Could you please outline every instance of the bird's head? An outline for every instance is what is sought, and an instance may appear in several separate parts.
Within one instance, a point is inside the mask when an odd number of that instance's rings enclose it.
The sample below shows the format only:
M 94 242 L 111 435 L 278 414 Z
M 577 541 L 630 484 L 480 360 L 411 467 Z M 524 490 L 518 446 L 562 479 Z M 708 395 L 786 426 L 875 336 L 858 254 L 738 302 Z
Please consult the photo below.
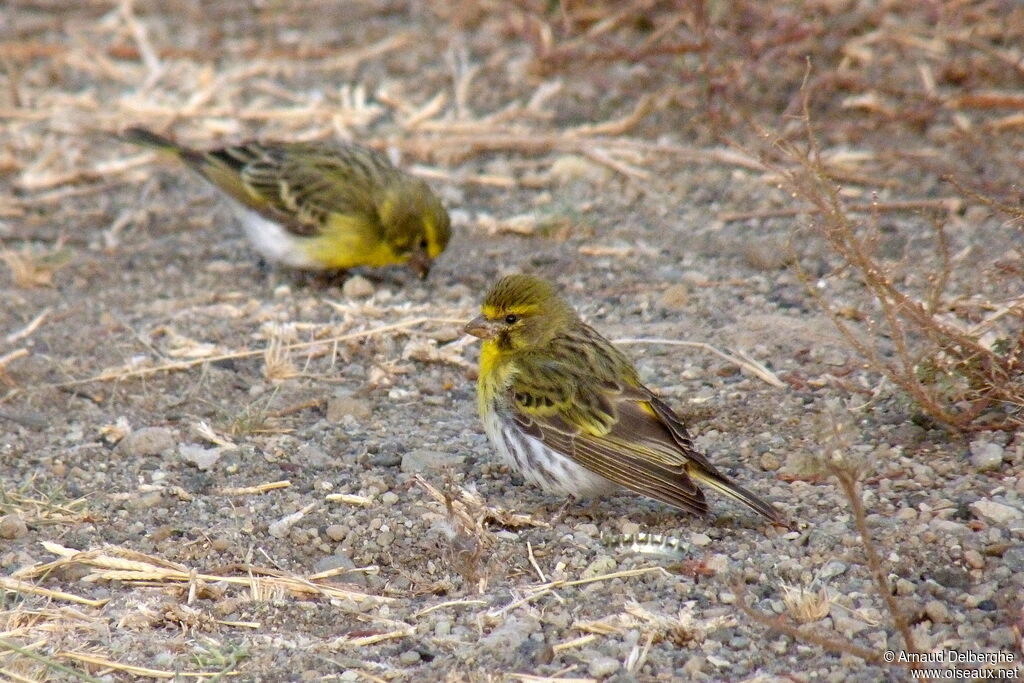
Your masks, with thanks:
M 502 278 L 489 291 L 481 308 L 481 314 L 468 323 L 463 330 L 467 333 L 494 342 L 501 351 L 510 352 L 527 351 L 544 347 L 555 337 L 570 327 L 577 318 L 569 303 L 559 295 L 548 281 L 532 275 L 514 274 Z
M 386 194 L 377 209 L 390 247 L 424 279 L 427 275 L 434 259 L 442 253 L 448 244 L 451 235 L 450 218 L 440 201 L 423 181 L 415 179 L 394 188 Z

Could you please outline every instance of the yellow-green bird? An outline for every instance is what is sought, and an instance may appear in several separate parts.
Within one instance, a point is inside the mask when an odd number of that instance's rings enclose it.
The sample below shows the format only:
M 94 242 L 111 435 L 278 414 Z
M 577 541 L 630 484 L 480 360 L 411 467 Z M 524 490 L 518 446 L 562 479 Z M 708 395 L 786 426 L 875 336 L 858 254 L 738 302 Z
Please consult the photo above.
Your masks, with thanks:
M 741 502 L 773 522 L 785 524 L 783 513 L 725 476 L 695 448 L 684 424 L 671 408 L 642 384 L 633 363 L 614 345 L 581 320 L 571 306 L 545 279 L 518 273 L 499 280 L 486 295 L 480 315 L 465 325 L 465 332 L 483 339 L 478 380 L 478 407 L 488 437 L 504 460 L 531 482 L 554 494 L 592 497 L 611 492 L 621 487 L 697 514 L 707 514 L 708 507 L 698 481 Z
M 126 141 L 170 153 L 228 195 L 250 241 L 267 260 L 303 270 L 343 270 L 359 266 L 379 267 L 407 263 L 424 278 L 433 260 L 445 250 L 450 237 L 450 221 L 446 210 L 424 181 L 396 168 L 382 155 L 360 146 L 317 142 L 250 142 L 218 149 L 193 150 L 143 128 L 130 128 L 120 136 Z

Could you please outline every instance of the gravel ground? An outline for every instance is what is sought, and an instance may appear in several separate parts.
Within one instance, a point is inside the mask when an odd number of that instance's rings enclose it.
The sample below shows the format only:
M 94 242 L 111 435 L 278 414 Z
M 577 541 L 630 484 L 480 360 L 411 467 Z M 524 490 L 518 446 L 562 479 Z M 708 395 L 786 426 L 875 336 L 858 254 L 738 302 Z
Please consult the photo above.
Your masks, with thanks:
M 21 588 L 3 594 L 0 639 L 105 680 L 131 680 L 126 664 L 171 672 L 236 671 L 242 680 L 530 680 L 527 675 L 600 680 L 884 680 L 904 673 L 756 623 L 739 609 L 739 601 L 825 637 L 879 653 L 906 649 L 872 577 L 846 498 L 823 464 L 836 451 L 861 474 L 867 521 L 898 603 L 921 650 L 1013 653 L 1008 667 L 1020 674 L 1024 546 L 1024 431 L 952 435 L 920 417 L 904 395 L 865 369 L 788 265 L 792 218 L 721 221 L 720 212 L 776 205 L 781 194 L 757 171 L 716 163 L 634 162 L 654 175 L 645 182 L 582 155 L 556 152 L 540 158 L 498 154 L 433 166 L 453 172 L 431 180 L 456 218 L 453 242 L 425 283 L 400 269 L 355 273 L 341 285 L 260 268 L 222 200 L 196 179 L 144 156 L 99 192 L 45 199 L 0 223 L 7 247 L 50 245 L 62 234 L 67 261 L 46 287 L 23 287 L 3 272 L 2 330 L 0 354 L 27 349 L 5 369 L 0 431 L 0 577 L 104 603 L 83 604 Z M 627 494 L 592 503 L 553 499 L 498 464 L 474 413 L 476 346 L 459 333 L 491 281 L 519 269 L 552 276 L 588 321 L 612 339 L 659 338 L 744 350 L 784 380 L 781 389 L 700 348 L 636 342 L 626 345 L 645 381 L 688 418 L 698 444 L 718 466 L 793 516 L 794 530 L 775 528 L 713 493 L 712 515 L 703 520 Z M 346 48 L 377 44 L 400 26 L 415 38 L 400 51 L 366 59 L 346 77 L 423 105 L 432 92 L 453 90 L 440 18 L 415 12 L 391 13 L 360 4 L 362 28 L 345 27 Z M 106 80 L 89 66 L 68 62 L 52 90 L 63 105 L 41 122 L 22 122 L 7 151 L 24 164 L 12 183 L 42 172 L 26 154 L 30 132 L 45 131 L 46 150 L 88 115 L 68 104 L 76 96 L 117 102 L 100 124 L 161 123 L 144 105 L 183 108 L 187 93 Z M 970 209 L 950 218 L 950 250 L 960 261 L 950 288 L 1005 300 L 1004 284 L 986 279 L 987 266 L 1007 252 L 1005 224 L 985 210 Z M 463 34 L 472 61 L 489 64 L 474 81 L 473 109 L 479 116 L 534 90 L 516 77 L 529 48 L 512 42 L 493 54 L 483 28 Z M 627 93 L 568 83 L 551 108 L 559 128 L 624 116 L 633 107 Z M 886 217 L 882 245 L 908 277 L 932 271 L 928 216 Z M 808 239 L 796 257 L 834 301 L 856 301 L 860 291 L 822 245 Z M 197 47 L 217 28 L 225 31 L 217 70 L 244 64 L 237 16 L 203 16 L 176 43 L 183 51 Z M 679 130 L 671 109 L 659 113 L 641 137 L 701 145 L 699 122 Z M 138 153 L 93 136 L 68 141 L 68 158 L 107 161 Z M 40 680 L 76 678 L 2 646 L 0 669 Z M 46 34 L 84 39 L 121 15 L 108 7 Z M 289 588 L 282 579 L 323 573 L 336 594 Z M 138 9 L 154 43 L 168 45 L 169 21 Z M 458 180 L 480 175 L 534 177 L 509 188 Z M 208 118 L 230 137 L 267 129 L 238 130 L 227 113 Z M 50 571 L 30 570 L 56 559 L 62 548 L 84 551 Z M 291 80 L 259 75 L 254 98 Z M 396 134 L 385 116 L 361 129 L 383 137 Z M 49 15 L 23 7 L 23 26 Z M 109 66 L 134 75 L 145 70 L 133 62 Z M 638 533 L 670 538 L 632 544 Z M 117 665 L 83 663 L 83 652 Z M 25 74 L 34 86 L 44 63 Z M 308 86 L 318 71 L 293 76 Z

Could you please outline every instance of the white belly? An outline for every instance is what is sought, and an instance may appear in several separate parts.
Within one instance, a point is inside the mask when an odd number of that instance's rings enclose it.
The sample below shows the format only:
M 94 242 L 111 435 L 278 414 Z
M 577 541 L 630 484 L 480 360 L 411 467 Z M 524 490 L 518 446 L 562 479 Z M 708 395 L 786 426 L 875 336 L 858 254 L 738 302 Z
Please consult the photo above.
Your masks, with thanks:
M 300 269 L 318 269 L 323 267 L 307 256 L 300 240 L 309 238 L 298 237 L 288 232 L 278 224 L 267 219 L 258 213 L 233 203 L 233 208 L 248 238 L 254 247 L 269 261 Z
M 566 456 L 548 447 L 542 442 L 522 432 L 511 419 L 503 419 L 497 411 L 489 411 L 483 418 L 485 432 L 503 460 L 512 468 L 521 473 L 526 480 L 541 487 L 547 492 L 563 496 L 570 495 L 581 498 L 594 497 L 612 492 L 619 488 L 616 484 L 578 464 Z

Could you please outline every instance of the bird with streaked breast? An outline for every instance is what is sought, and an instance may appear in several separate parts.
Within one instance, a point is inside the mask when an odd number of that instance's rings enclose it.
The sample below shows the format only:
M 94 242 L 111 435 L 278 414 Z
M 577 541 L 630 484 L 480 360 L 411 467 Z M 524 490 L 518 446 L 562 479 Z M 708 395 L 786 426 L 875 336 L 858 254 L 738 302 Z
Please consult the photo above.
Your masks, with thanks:
M 448 244 L 451 234 L 449 214 L 425 182 L 395 167 L 383 155 L 358 145 L 314 142 L 250 142 L 214 149 L 196 151 L 143 128 L 129 128 L 120 137 L 127 142 L 155 149 L 174 156 L 228 196 L 250 242 L 269 261 L 304 270 L 339 271 L 361 266 L 376 267 L 407 264 L 423 278 Z
M 488 437 L 502 457 L 527 480 L 554 494 L 593 498 L 623 488 L 703 516 L 709 510 L 698 481 L 742 503 L 774 523 L 787 524 L 783 513 L 722 473 L 696 449 L 684 424 L 668 405 L 642 384 L 634 366 L 622 352 L 582 320 L 549 282 L 534 276 L 519 273 L 499 280 L 486 295 L 480 315 L 465 325 L 465 332 L 483 339 L 477 388 L 478 408 Z

